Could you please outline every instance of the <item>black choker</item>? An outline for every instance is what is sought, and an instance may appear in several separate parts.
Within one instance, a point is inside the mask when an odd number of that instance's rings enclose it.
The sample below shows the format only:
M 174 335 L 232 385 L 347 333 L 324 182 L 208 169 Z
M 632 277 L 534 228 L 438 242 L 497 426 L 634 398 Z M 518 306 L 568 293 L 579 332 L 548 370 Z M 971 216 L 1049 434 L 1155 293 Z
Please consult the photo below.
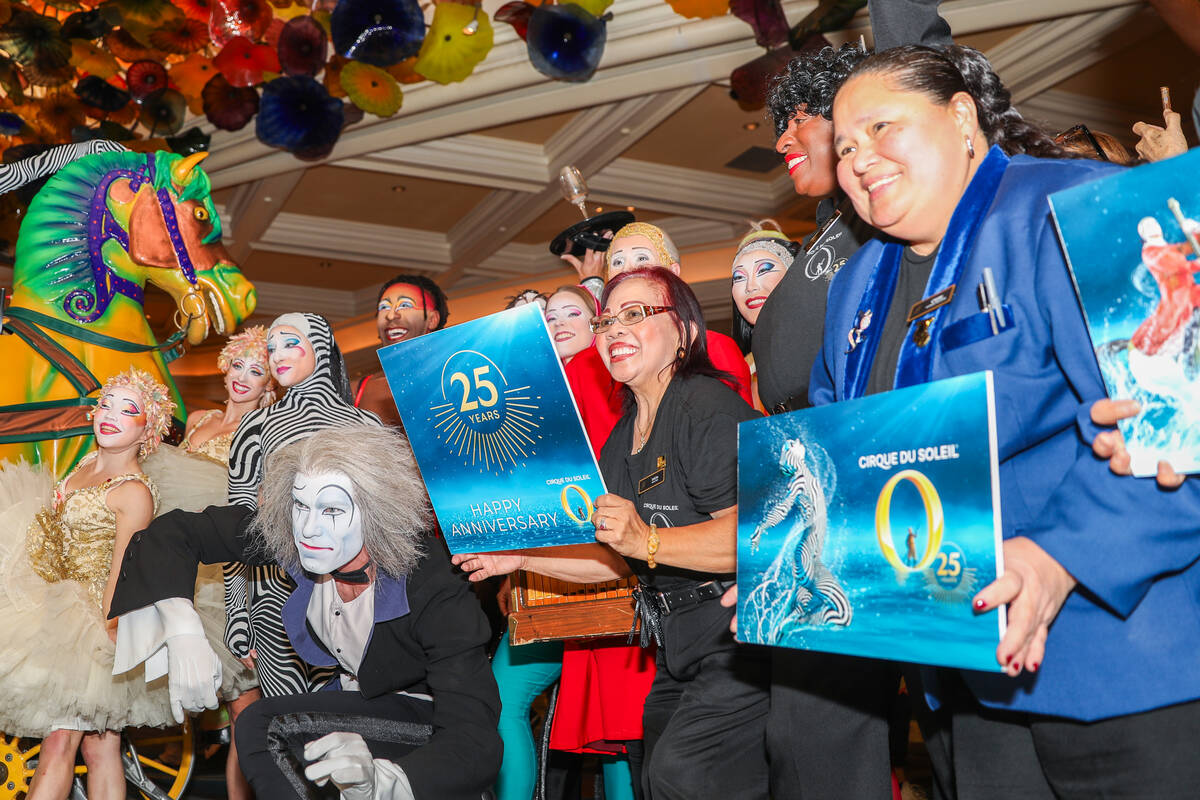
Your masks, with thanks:
M 344 583 L 353 584 L 368 584 L 372 580 L 367 571 L 371 564 L 369 560 L 366 565 L 359 569 L 347 571 L 335 570 L 329 574 L 336 580 Z M 306 575 L 315 582 L 320 576 L 311 572 L 305 571 Z
M 366 573 L 371 563 L 369 560 L 363 567 L 355 570 L 344 571 L 336 570 L 331 573 L 334 579 L 345 583 L 356 584 L 369 584 L 372 578 Z

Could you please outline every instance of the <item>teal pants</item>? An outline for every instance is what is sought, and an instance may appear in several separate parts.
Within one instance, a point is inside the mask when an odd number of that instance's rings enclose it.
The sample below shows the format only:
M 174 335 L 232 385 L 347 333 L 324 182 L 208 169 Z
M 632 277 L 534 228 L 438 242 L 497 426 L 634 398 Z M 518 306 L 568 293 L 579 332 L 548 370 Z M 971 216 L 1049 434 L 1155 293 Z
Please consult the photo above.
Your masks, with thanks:
M 493 659 L 493 670 L 499 688 L 502 707 L 499 724 L 499 731 L 504 747 L 504 756 L 495 787 L 498 800 L 530 800 L 534 792 L 537 776 L 536 748 L 530 724 L 530 707 L 533 701 L 561 675 L 563 647 L 559 642 L 535 643 L 512 648 L 506 635 L 501 641 Z M 633 784 L 627 760 L 619 756 L 604 756 L 602 764 L 606 800 L 633 800 Z

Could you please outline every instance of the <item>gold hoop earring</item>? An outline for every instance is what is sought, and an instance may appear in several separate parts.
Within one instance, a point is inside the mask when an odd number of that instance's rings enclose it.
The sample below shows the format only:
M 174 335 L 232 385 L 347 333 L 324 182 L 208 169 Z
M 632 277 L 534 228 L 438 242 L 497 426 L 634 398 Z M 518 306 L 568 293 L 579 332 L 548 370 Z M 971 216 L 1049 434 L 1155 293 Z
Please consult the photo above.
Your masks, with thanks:
M 969 159 L 973 159 L 975 156 L 975 151 L 972 139 L 969 135 L 965 137 L 966 147 L 968 154 Z

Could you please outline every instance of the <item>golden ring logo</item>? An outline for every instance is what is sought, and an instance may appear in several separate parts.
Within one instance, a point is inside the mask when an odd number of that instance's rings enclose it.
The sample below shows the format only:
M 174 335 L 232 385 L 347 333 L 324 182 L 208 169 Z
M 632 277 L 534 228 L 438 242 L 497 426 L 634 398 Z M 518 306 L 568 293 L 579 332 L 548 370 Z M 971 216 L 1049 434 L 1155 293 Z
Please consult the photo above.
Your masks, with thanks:
M 567 515 L 575 522 L 582 525 L 590 521 L 594 508 L 590 497 L 583 488 L 575 484 L 569 484 L 563 487 L 560 498 L 562 506 Z M 569 496 L 570 490 L 575 490 L 583 504 L 572 509 Z M 578 512 L 584 512 L 582 518 Z
M 896 569 L 904 572 L 920 570 L 928 566 L 941 548 L 944 530 L 943 508 L 937 490 L 929 479 L 921 472 L 911 469 L 905 469 L 892 476 L 883 487 L 877 502 L 875 514 L 875 527 L 878 544 L 886 560 Z M 892 497 L 896 487 L 903 480 L 910 481 L 919 492 L 925 511 L 927 527 L 929 533 L 924 552 L 915 564 L 908 565 L 900 558 L 893 541 L 890 516 Z

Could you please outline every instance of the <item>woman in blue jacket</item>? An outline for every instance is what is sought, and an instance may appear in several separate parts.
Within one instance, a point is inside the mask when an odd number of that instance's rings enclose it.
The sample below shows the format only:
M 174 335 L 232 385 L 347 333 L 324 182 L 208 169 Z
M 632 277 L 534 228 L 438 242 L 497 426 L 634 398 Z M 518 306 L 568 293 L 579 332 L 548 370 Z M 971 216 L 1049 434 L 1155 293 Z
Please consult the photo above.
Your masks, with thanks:
M 1114 168 L 1096 162 L 1069 160 L 1044 136 L 1019 118 L 983 55 L 967 48 L 901 47 L 878 54 L 861 63 L 840 90 L 833 109 L 839 181 L 862 218 L 891 238 L 867 243 L 831 284 L 822 355 L 813 369 L 810 398 L 817 405 L 990 368 L 995 374 L 1005 574 L 974 599 L 979 614 L 1008 603 L 1008 629 L 996 652 L 1006 675 L 947 671 L 927 675 L 927 689 L 952 748 L 951 791 L 959 797 L 1193 796 L 1200 781 L 1200 760 L 1190 755 L 1200 727 L 1200 491 L 1194 481 L 1171 493 L 1151 481 L 1115 476 L 1080 437 L 1077 416 L 1106 394 L 1049 213 L 1048 194 L 1104 175 Z M 994 274 L 1000 308 L 995 329 L 975 296 L 986 267 Z

